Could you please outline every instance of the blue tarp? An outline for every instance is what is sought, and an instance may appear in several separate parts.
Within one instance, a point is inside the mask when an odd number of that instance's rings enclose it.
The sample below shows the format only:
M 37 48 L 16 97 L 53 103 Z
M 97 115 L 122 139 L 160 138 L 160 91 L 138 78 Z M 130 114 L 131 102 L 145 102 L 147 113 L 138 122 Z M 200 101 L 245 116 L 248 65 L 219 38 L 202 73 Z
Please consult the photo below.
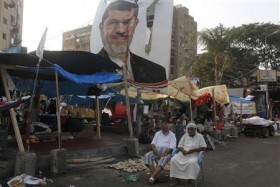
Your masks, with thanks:
M 54 64 L 53 67 L 56 72 L 64 78 L 78 84 L 99 84 L 112 83 L 119 82 L 122 80 L 122 76 L 116 73 L 106 72 L 102 72 L 90 75 L 80 75 L 71 73 L 63 69 L 63 68 L 56 64 Z

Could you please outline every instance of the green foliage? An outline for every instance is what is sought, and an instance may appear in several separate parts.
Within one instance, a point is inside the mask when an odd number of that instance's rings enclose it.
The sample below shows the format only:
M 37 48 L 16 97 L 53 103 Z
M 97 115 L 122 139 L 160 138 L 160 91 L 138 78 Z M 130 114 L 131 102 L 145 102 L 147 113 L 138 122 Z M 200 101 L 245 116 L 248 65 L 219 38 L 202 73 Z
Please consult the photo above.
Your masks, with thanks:
M 206 53 L 200 55 L 196 59 L 193 68 L 194 75 L 201 78 L 203 86 L 208 86 L 219 83 L 220 84 L 226 84 L 230 87 L 238 87 L 256 84 L 256 77 L 252 77 L 252 75 L 257 69 L 260 63 L 267 64 L 273 69 L 278 70 L 280 65 L 280 26 L 269 23 L 254 23 L 243 25 L 238 27 L 228 28 L 223 27 L 221 24 L 215 28 L 203 30 L 199 35 L 199 42 L 204 46 L 207 51 Z
M 201 79 L 201 86 L 204 87 L 215 84 L 214 73 L 214 68 L 213 55 L 209 53 L 204 53 L 200 55 L 195 59 L 195 62 L 193 66 L 193 74 Z

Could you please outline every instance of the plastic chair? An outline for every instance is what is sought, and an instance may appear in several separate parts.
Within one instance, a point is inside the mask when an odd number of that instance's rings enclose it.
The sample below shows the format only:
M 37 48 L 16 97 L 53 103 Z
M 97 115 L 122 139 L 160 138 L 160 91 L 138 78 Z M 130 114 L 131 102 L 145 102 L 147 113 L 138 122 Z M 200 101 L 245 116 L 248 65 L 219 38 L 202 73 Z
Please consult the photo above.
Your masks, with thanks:
M 200 167 L 201 172 L 202 174 L 203 182 L 205 181 L 204 172 L 203 163 L 204 151 L 200 151 L 198 155 L 198 160 L 197 162 Z M 173 149 L 172 153 L 172 157 L 179 152 L 179 149 L 177 148 L 175 149 Z M 197 187 L 197 178 L 195 181 L 195 187 Z
M 197 161 L 199 166 L 200 166 L 201 171 L 203 180 L 203 183 L 205 181 L 204 172 L 203 163 L 204 151 L 200 151 L 198 157 L 198 161 Z M 197 178 L 195 181 L 195 187 L 197 187 Z

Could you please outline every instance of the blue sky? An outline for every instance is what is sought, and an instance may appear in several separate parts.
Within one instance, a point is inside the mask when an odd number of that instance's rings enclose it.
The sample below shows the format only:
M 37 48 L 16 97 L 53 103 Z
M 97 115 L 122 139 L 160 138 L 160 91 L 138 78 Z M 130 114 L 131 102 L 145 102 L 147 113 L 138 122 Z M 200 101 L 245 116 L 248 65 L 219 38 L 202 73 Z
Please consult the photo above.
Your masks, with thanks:
M 41 37 L 46 27 L 48 27 L 48 32 L 45 47 L 48 50 L 61 50 L 62 46 L 62 32 L 63 32 L 91 24 L 92 24 L 99 1 L 97 0 L 24 0 L 23 31 L 23 46 L 28 47 L 28 51 L 36 50 Z M 216 26 L 220 23 L 227 27 L 238 26 L 245 24 L 259 22 L 269 22 L 277 24 L 280 24 L 280 5 L 279 0 L 174 0 L 174 5 L 181 4 L 189 9 L 189 13 L 197 22 L 199 31 L 205 28 L 212 28 Z

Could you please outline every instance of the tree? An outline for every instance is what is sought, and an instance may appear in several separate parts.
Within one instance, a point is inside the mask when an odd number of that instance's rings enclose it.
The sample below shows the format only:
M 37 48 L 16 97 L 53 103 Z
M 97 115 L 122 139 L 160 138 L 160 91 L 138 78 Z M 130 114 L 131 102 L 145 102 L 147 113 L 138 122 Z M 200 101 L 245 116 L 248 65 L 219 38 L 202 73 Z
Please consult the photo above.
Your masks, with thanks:
M 205 86 L 215 85 L 214 70 L 213 59 L 213 55 L 212 55 L 209 53 L 205 53 L 198 55 L 195 60 L 192 70 L 194 75 L 197 77 L 199 77 L 201 81 L 200 80 L 201 87 L 207 87 Z
M 213 81 L 209 81 L 209 74 L 215 75 L 216 84 L 226 84 L 230 87 L 243 87 L 256 84 L 256 77 L 252 77 L 258 68 L 259 64 L 265 63 L 268 64 L 271 69 L 278 70 L 280 66 L 280 33 L 274 31 L 280 30 L 280 26 L 269 23 L 253 23 L 231 28 L 225 28 L 221 25 L 213 29 L 206 29 L 200 33 L 200 39 L 204 45 L 207 51 L 205 54 L 201 55 L 197 58 L 193 67 L 193 73 L 201 78 L 204 86 L 209 86 L 208 83 L 213 85 Z M 265 37 L 267 44 L 265 47 Z M 269 35 L 274 32 L 275 34 Z
M 231 29 L 232 37 L 236 39 L 234 41 L 234 46 L 240 49 L 245 49 L 249 50 L 254 53 L 254 55 L 258 57 L 258 60 L 254 63 L 257 67 L 261 63 L 268 62 L 266 63 L 270 64 L 272 69 L 279 69 L 280 47 L 280 33 L 275 33 L 275 31 L 280 31 L 280 26 L 275 24 L 267 23 L 253 23 L 251 24 L 243 25 L 239 27 Z M 265 38 L 267 43 L 265 47 Z
M 213 59 L 215 71 L 215 81 L 216 85 L 217 85 L 221 84 L 224 71 L 230 67 L 231 61 L 231 55 L 229 50 L 230 48 L 231 40 L 232 42 L 231 36 L 229 33 L 229 29 L 225 28 L 221 23 L 220 25 L 212 29 L 206 29 L 200 33 L 199 34 L 199 43 L 200 41 L 202 45 L 204 45 L 208 53 L 213 56 Z

